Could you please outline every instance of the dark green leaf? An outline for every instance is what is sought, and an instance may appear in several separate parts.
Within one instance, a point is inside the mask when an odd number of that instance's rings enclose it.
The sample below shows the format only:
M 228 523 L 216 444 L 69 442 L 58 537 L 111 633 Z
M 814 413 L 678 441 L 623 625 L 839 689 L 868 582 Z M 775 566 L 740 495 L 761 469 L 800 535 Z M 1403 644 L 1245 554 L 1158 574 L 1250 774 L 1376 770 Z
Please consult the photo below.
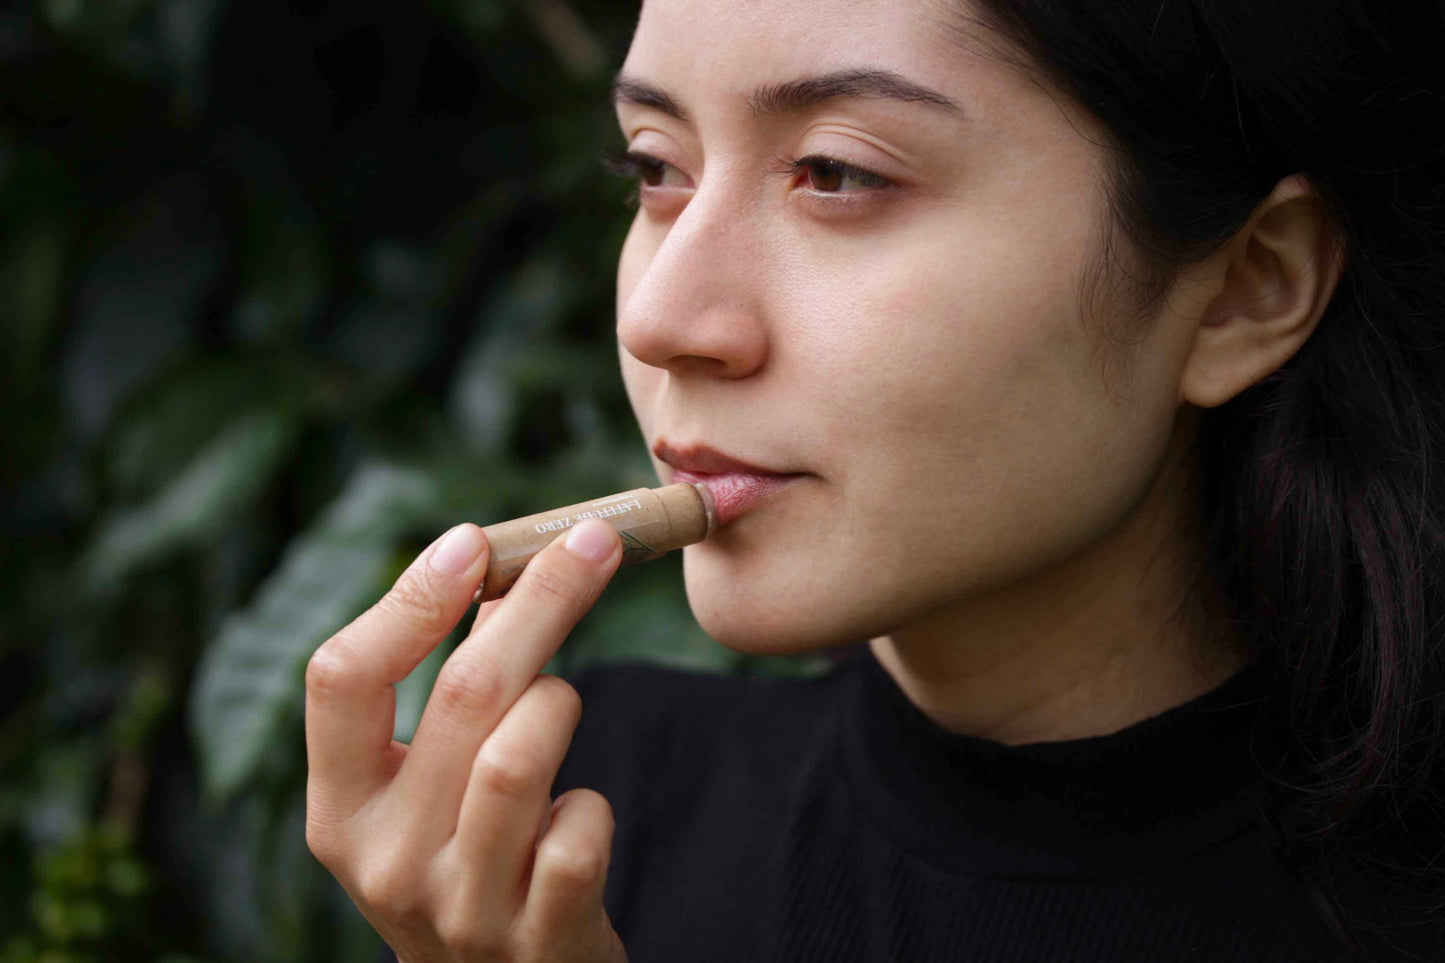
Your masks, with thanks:
M 288 724 L 297 717 L 303 698 L 302 681 L 305 663 L 317 647 L 378 597 L 385 587 L 395 545 L 410 528 L 436 512 L 440 488 L 426 473 L 394 466 L 376 465 L 362 469 L 318 523 L 292 543 L 276 572 L 262 585 L 253 604 L 227 621 L 198 668 L 190 721 L 207 792 L 217 799 L 226 799 L 255 776 L 269 753 L 301 753 L 300 737 Z
M 298 438 L 299 414 L 290 407 L 251 412 L 230 422 L 157 496 L 144 504 L 116 511 L 104 525 L 82 560 L 83 583 L 92 594 L 109 593 L 134 572 L 182 549 L 201 546 L 234 518 L 245 513 L 269 485 Z

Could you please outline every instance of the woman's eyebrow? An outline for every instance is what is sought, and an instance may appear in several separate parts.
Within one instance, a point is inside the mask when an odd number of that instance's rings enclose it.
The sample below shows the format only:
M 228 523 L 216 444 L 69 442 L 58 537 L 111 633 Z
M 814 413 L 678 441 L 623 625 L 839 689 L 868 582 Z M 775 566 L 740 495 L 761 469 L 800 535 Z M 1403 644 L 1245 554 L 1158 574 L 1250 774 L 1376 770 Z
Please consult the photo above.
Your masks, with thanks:
M 832 98 L 851 97 L 894 100 L 932 105 L 961 115 L 962 109 L 943 93 L 910 80 L 892 71 L 872 67 L 840 70 L 756 89 L 748 102 L 756 115 L 802 112 Z
M 964 113 L 956 103 L 940 92 L 912 81 L 892 71 L 869 68 L 840 70 L 757 88 L 748 100 L 752 112 L 758 116 L 802 112 L 830 99 L 845 97 L 887 99 L 932 105 L 956 114 Z M 626 102 L 656 109 L 683 122 L 689 122 L 689 115 L 676 98 L 661 88 L 637 78 L 619 74 L 614 80 L 611 91 L 613 103 Z
M 688 114 L 671 95 L 660 88 L 641 80 L 619 73 L 614 80 L 611 89 L 611 98 L 613 103 L 629 103 L 656 109 L 667 115 L 685 123 L 690 122 Z

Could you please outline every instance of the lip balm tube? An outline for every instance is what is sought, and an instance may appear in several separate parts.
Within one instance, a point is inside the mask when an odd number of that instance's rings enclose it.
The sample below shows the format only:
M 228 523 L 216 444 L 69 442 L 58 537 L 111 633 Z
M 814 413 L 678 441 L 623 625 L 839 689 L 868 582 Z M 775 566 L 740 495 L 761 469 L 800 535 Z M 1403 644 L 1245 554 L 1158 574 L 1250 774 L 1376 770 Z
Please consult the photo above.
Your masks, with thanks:
M 588 518 L 601 518 L 619 532 L 623 547 L 622 565 L 629 565 L 657 558 L 671 550 L 701 541 L 716 529 L 716 511 L 711 493 L 701 485 L 681 483 L 653 489 L 641 488 L 484 527 L 490 550 L 487 572 L 473 599 L 479 602 L 500 598 L 510 589 L 529 561 L 551 542 Z

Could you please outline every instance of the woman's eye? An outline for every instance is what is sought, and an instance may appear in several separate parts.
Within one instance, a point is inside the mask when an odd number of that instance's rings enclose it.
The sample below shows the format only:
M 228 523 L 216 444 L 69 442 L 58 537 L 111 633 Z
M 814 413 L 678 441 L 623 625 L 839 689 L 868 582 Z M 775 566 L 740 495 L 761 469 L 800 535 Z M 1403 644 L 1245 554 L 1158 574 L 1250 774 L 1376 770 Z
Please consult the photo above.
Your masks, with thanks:
M 884 177 L 846 163 L 819 156 L 809 156 L 790 162 L 793 173 L 805 175 L 808 188 L 821 193 L 844 193 L 887 186 L 890 182 Z
M 850 205 L 871 199 L 873 191 L 892 186 L 893 182 L 887 178 L 862 168 L 822 155 L 810 155 L 794 160 L 782 160 L 775 172 L 790 176 L 792 186 L 805 188 L 812 195 L 832 195 L 835 214 L 842 211 L 837 206 L 847 201 Z M 627 200 L 633 208 L 644 200 L 659 204 L 681 202 L 686 195 L 672 192 L 672 188 L 691 189 L 692 183 L 681 170 L 653 155 L 631 150 L 624 150 L 604 159 L 604 166 L 613 173 L 633 181 L 636 187 Z
M 614 173 L 627 178 L 636 180 L 642 185 L 648 187 L 663 187 L 686 186 L 686 180 L 681 173 L 671 165 L 653 156 L 633 151 L 625 151 L 604 160 L 606 167 Z

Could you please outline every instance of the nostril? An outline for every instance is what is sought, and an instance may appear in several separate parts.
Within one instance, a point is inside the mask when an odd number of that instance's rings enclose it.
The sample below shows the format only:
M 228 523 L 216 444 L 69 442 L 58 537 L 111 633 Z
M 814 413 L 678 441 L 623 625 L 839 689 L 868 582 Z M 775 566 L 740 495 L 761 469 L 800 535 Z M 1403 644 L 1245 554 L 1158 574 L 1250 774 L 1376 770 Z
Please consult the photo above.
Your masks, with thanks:
M 683 355 L 670 359 L 667 366 L 674 371 L 691 371 L 698 374 L 726 377 L 730 376 L 727 363 L 723 359 L 697 355 Z

